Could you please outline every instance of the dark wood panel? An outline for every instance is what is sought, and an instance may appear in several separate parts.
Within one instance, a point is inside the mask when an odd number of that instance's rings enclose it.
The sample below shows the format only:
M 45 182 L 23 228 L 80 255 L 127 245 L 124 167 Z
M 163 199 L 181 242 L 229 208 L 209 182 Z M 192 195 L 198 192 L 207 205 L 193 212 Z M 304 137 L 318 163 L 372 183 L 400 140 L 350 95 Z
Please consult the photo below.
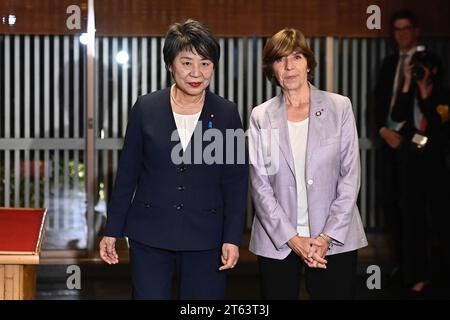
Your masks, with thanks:
M 85 32 L 87 24 L 87 0 L 0 0 L 0 34 L 75 34 Z M 81 9 L 80 21 L 81 30 L 70 30 L 67 28 L 66 21 L 70 14 L 67 14 L 67 8 L 71 5 L 78 5 Z M 6 23 L 2 23 L 2 19 L 9 16 L 11 14 L 16 15 L 16 22 L 13 26 Z
M 246 36 L 250 35 L 267 36 L 285 27 L 293 27 L 301 29 L 307 36 L 339 36 L 376 37 L 389 35 L 389 18 L 394 11 L 404 8 L 408 8 L 416 12 L 421 23 L 424 35 L 433 36 L 450 36 L 450 20 L 448 16 L 450 6 L 448 0 L 429 0 L 425 2 L 421 0 L 342 0 L 338 1 L 322 0 L 310 0 L 306 1 L 292 0 L 281 0 L 277 1 L 267 0 L 186 0 L 182 1 L 174 0 L 159 1 L 131 0 L 129 5 L 123 5 L 123 0 L 96 0 L 97 20 L 97 32 L 102 35 L 122 35 L 126 34 L 143 35 L 163 35 L 171 23 L 189 18 L 197 19 L 207 24 L 218 36 Z M 381 10 L 381 30 L 369 30 L 365 24 L 369 16 L 366 12 L 368 5 L 377 4 Z
M 450 2 L 446 0 L 338 0 L 334 1 L 324 0 L 201 0 L 95 0 L 97 34 L 122 36 L 131 35 L 164 35 L 169 25 L 176 21 L 182 21 L 188 18 L 200 20 L 210 26 L 214 33 L 220 36 L 268 36 L 285 27 L 294 27 L 300 29 L 308 36 L 376 37 L 389 35 L 389 17 L 395 11 L 401 8 L 409 8 L 417 13 L 422 27 L 423 34 L 427 36 L 450 36 Z M 20 33 L 60 34 L 84 32 L 86 28 L 87 0 L 1 0 L 0 5 L 0 18 L 14 12 L 17 17 L 17 24 L 12 27 L 0 23 L 0 33 Z M 82 9 L 82 31 L 71 31 L 66 28 L 65 23 L 68 16 L 66 9 L 69 4 L 78 4 Z M 377 4 L 381 9 L 382 30 L 368 30 L 365 22 L 369 16 L 366 12 L 367 6 Z

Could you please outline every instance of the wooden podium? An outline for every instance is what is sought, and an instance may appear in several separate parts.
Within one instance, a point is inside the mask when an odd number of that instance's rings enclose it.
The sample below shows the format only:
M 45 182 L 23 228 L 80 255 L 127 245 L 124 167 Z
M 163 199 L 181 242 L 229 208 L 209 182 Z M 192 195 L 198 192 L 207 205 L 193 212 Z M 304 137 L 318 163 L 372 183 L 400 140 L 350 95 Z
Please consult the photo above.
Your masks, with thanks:
M 36 267 L 39 263 L 39 255 L 45 232 L 46 210 L 42 209 L 0 208 L 0 300 L 34 299 L 35 295 L 36 281 Z

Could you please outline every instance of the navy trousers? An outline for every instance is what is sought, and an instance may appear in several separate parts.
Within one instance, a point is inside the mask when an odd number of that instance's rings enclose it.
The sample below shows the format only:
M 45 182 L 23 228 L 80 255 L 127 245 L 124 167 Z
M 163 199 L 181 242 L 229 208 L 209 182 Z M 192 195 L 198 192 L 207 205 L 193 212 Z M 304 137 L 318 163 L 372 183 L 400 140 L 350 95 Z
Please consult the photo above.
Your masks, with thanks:
M 225 293 L 225 286 L 226 276 L 224 272 L 218 270 L 221 265 L 220 257 L 221 255 L 221 248 L 201 251 L 175 251 L 151 247 L 130 239 L 130 259 L 133 294 L 133 299 L 149 299 L 166 300 L 172 298 L 174 283 L 174 275 L 177 280 L 178 292 L 179 299 L 187 300 L 192 299 L 197 299 L 206 300 L 210 299 L 219 300 L 224 299 Z

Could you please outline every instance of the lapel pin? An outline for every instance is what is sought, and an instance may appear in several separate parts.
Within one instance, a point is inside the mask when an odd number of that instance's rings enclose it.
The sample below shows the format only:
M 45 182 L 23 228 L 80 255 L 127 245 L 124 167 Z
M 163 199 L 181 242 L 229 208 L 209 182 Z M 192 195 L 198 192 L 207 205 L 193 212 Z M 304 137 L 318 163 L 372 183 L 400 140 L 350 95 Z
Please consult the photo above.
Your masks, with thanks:
M 215 115 L 214 114 L 210 114 L 211 121 L 210 119 L 208 122 L 208 128 L 212 128 L 213 126 L 212 119 L 214 119 Z

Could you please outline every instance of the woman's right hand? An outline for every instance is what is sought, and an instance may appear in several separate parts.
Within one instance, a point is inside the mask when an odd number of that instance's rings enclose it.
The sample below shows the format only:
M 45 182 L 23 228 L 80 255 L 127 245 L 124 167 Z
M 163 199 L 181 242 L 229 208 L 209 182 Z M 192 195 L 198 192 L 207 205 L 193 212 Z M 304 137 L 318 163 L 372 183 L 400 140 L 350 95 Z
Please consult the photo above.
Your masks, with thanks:
M 380 129 L 380 135 L 392 149 L 398 149 L 402 143 L 403 139 L 401 135 L 397 132 L 388 128 L 384 127 Z
M 99 250 L 100 256 L 102 260 L 109 264 L 116 264 L 119 262 L 119 258 L 115 248 L 116 238 L 112 237 L 104 236 L 100 242 L 99 246 Z
M 317 239 L 306 237 L 302 237 L 297 235 L 288 240 L 288 244 L 291 249 L 299 256 L 303 259 L 308 266 L 312 268 L 321 268 L 326 269 L 326 265 L 327 261 L 322 258 L 316 260 L 312 258 L 308 257 L 309 251 L 312 245 L 322 246 L 321 244 Z

